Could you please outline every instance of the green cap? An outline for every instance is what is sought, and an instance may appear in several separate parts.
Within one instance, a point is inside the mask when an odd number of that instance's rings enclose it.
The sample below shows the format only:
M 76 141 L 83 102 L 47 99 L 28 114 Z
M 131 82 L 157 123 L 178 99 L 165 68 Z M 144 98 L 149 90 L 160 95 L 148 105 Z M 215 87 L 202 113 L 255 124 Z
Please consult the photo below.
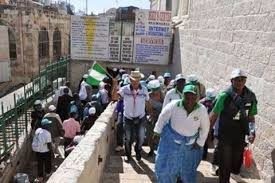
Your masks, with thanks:
M 183 93 L 192 93 L 196 95 L 197 95 L 197 90 L 196 86 L 189 84 L 190 85 L 186 85 L 183 90 Z

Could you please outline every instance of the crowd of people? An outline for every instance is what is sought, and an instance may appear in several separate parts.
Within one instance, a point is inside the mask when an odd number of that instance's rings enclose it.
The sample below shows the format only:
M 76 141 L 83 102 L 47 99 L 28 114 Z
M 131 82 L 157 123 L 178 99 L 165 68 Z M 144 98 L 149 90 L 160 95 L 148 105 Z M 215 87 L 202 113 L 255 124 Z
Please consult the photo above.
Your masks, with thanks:
M 240 182 L 240 171 L 243 159 L 243 152 L 247 143 L 253 143 L 255 136 L 255 116 L 257 112 L 257 102 L 255 94 L 245 86 L 247 76 L 245 72 L 239 69 L 233 70 L 230 79 L 230 86 L 225 91 L 219 92 L 211 88 L 205 88 L 196 75 L 177 74 L 174 79 L 169 71 L 158 77 L 154 71 L 147 77 L 137 69 L 128 73 L 123 69 L 113 68 L 110 73 L 110 77 L 105 77 L 98 87 L 90 86 L 85 80 L 90 76 L 84 75 L 79 84 L 78 93 L 72 94 L 69 81 L 57 91 L 54 99 L 55 105 L 50 105 L 46 114 L 40 101 L 35 101 L 32 115 L 32 127 L 34 131 L 32 146 L 37 155 L 38 161 L 38 176 L 41 180 L 44 175 L 44 168 L 46 175 L 50 173 L 52 154 L 61 155 L 58 148 L 62 136 L 65 156 L 69 154 L 79 142 L 84 134 L 92 127 L 95 121 L 111 101 L 116 101 L 116 146 L 115 151 L 125 151 L 125 162 L 132 162 L 132 148 L 134 143 L 135 159 L 140 162 L 142 158 L 142 147 L 146 141 L 150 149 L 147 156 L 155 158 L 155 172 L 158 183 L 173 183 L 177 182 L 196 183 L 196 172 L 201 160 L 207 160 L 208 144 L 214 144 L 213 171 L 219 178 L 219 183 L 229 183 L 230 176 Z
M 37 169 L 37 177 L 36 182 L 41 182 L 49 177 L 52 172 L 52 161 L 57 157 L 63 158 L 63 159 L 69 155 L 81 140 L 89 129 L 93 126 L 96 120 L 106 107 L 109 102 L 109 98 L 107 90 L 110 87 L 107 87 L 108 83 L 101 82 L 99 87 L 95 87 L 88 85 L 85 81 L 88 76 L 84 75 L 80 82 L 78 92 L 73 94 L 70 86 L 70 82 L 66 82 L 64 86 L 59 87 L 53 98 L 53 104 L 44 110 L 41 99 L 34 102 L 33 111 L 31 112 L 32 142 L 32 149 L 36 154 L 38 164 Z M 63 150 L 59 146 L 64 146 Z
M 158 182 L 169 183 L 181 182 L 188 183 L 196 183 L 196 170 L 201 160 L 206 160 L 208 152 L 208 145 L 213 144 L 215 149 L 212 163 L 213 173 L 219 177 L 219 183 L 229 183 L 231 177 L 238 182 L 243 181 L 240 175 L 240 170 L 242 165 L 244 148 L 249 143 L 253 143 L 255 136 L 255 116 L 257 113 L 257 101 L 254 93 L 245 85 L 247 77 L 246 73 L 239 69 L 233 70 L 229 79 L 230 85 L 226 90 L 220 92 L 210 88 L 206 89 L 195 74 L 185 76 L 182 74 L 177 74 L 173 80 L 171 73 L 164 73 L 163 76 L 157 76 L 153 73 L 146 78 L 138 71 L 131 71 L 131 73 L 122 75 L 118 92 L 120 97 L 117 106 L 118 121 L 117 122 L 117 144 L 116 151 L 125 150 L 126 160 L 127 162 L 132 160 L 131 150 L 133 142 L 135 142 L 134 148 L 137 162 L 141 160 L 142 146 L 146 138 L 150 149 L 148 156 L 155 156 L 155 172 Z

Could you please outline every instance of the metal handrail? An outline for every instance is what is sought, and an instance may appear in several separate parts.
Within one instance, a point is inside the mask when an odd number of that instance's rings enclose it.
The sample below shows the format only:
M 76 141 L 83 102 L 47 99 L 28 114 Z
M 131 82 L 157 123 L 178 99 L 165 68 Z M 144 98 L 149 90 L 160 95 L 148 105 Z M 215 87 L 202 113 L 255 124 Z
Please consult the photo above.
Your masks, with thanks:
M 29 111 L 33 105 L 34 101 L 38 99 L 42 100 L 46 100 L 48 97 L 53 95 L 56 89 L 58 89 L 58 84 L 54 86 L 55 83 L 58 83 L 60 78 L 65 79 L 67 78 L 68 65 L 70 58 L 68 57 L 64 57 L 56 62 L 49 64 L 44 70 L 40 71 L 39 75 L 35 78 L 29 83 L 24 85 L 23 90 L 20 94 L 14 93 L 13 99 L 13 103 L 8 106 L 3 104 L 3 102 L 0 102 L 0 109 L 2 112 L 0 115 L 0 162 L 8 156 L 10 156 L 10 152 L 15 148 L 19 148 L 19 137 L 24 133 L 29 134 L 28 128 L 30 124 L 29 123 L 31 120 Z

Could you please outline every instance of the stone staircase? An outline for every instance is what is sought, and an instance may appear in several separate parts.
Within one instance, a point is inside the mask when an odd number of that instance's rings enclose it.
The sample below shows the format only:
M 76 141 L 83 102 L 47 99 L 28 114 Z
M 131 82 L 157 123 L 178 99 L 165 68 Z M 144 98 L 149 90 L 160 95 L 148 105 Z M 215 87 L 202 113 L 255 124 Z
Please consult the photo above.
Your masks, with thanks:
M 146 153 L 149 152 L 149 147 L 143 147 L 144 152 L 142 154 L 142 159 L 140 162 L 136 162 L 135 155 L 133 155 L 133 160 L 128 163 L 126 163 L 124 159 L 125 157 L 123 152 L 119 153 L 112 151 L 110 154 L 109 161 L 108 161 L 104 170 L 103 180 L 102 183 L 156 183 L 156 179 L 154 173 L 154 158 L 148 158 Z M 207 161 L 202 161 L 198 169 L 198 183 L 218 183 L 218 177 L 213 175 L 211 169 L 211 164 Z M 256 179 L 244 178 L 244 182 L 249 183 L 263 183 L 263 181 Z M 237 182 L 231 179 L 230 183 L 235 183 Z M 251 176 L 247 174 L 243 177 L 248 177 Z M 134 152 L 131 153 L 134 154 Z
M 134 151 L 132 152 L 133 156 L 133 160 L 128 163 L 124 161 L 125 157 L 123 152 L 119 153 L 112 151 L 110 155 L 109 159 L 104 170 L 105 171 L 103 177 L 103 183 L 147 183 L 156 182 L 156 179 L 154 175 L 154 158 L 147 158 L 146 152 L 149 152 L 149 148 L 148 147 L 144 147 L 144 152 L 142 152 L 142 159 L 140 162 L 136 161 L 134 153 Z

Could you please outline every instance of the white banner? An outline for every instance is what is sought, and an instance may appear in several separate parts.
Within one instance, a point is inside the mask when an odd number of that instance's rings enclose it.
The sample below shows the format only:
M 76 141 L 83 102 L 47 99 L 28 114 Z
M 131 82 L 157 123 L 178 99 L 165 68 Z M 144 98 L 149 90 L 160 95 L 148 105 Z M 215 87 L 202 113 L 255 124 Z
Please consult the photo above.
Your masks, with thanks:
M 136 10 L 135 31 L 134 55 L 134 61 L 137 63 L 158 64 L 163 65 L 167 65 L 169 61 L 169 55 L 170 45 L 172 37 L 171 20 L 171 11 L 162 11 L 140 10 Z
M 115 62 L 119 62 L 120 52 L 120 37 L 122 36 L 111 36 L 110 34 L 109 49 L 109 57 L 110 61 Z
M 103 60 L 105 61 L 109 59 L 109 51 L 108 47 L 109 43 L 109 19 L 105 17 L 79 16 L 71 16 L 71 55 L 72 59 L 83 60 Z
M 122 44 L 121 57 L 121 61 L 123 62 L 130 63 L 132 62 L 133 50 L 133 36 L 122 36 Z

